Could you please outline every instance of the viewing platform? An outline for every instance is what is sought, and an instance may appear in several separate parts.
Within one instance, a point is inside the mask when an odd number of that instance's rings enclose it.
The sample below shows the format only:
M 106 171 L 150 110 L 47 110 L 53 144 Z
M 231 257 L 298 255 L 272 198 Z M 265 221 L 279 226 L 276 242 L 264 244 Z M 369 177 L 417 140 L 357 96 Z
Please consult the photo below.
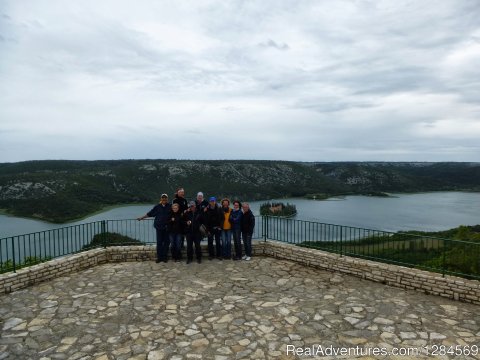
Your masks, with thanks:
M 479 359 L 480 355 L 473 355 L 480 341 L 480 317 L 477 305 L 460 302 L 411 290 L 401 289 L 343 274 L 306 266 L 301 262 L 265 256 L 266 246 L 258 242 L 254 245 L 255 255 L 251 261 L 205 260 L 201 263 L 156 263 L 149 258 L 140 256 L 141 252 L 154 256 L 153 247 L 118 247 L 92 250 L 49 262 L 64 268 L 73 264 L 85 263 L 85 269 L 0 296 L 0 315 L 1 319 L 0 359 L 218 359 L 295 359 L 293 349 L 321 348 L 353 351 L 385 351 L 389 355 L 358 357 L 371 359 L 392 358 L 431 358 L 432 351 L 440 351 L 440 346 L 466 349 L 471 354 L 456 358 Z M 19 270 L 15 277 L 45 267 L 47 263 Z M 321 253 L 317 250 L 299 249 L 299 257 L 308 258 L 308 253 Z M 109 262 L 98 261 L 107 251 L 111 251 Z M 278 245 L 277 256 L 284 249 L 295 248 L 291 245 Z M 410 356 L 393 356 L 398 351 L 410 351 Z M 353 358 L 357 356 L 343 356 L 338 358 Z
M 477 273 L 451 270 L 454 259 L 473 259 L 480 249 L 476 243 L 294 220 L 263 217 L 257 222 L 252 261 L 207 260 L 205 244 L 203 263 L 155 263 L 155 239 L 151 223 L 126 220 L 99 222 L 0 239 L 0 260 L 4 273 L 0 275 L 0 359 L 212 359 L 221 360 L 234 359 L 355 358 L 374 359 L 437 358 L 480 359 L 480 284 Z M 442 262 L 428 263 L 430 251 Z M 414 255 L 408 259 L 399 256 L 397 252 Z M 31 259 L 44 261 L 33 265 Z M 119 238 L 128 243 L 115 243 Z

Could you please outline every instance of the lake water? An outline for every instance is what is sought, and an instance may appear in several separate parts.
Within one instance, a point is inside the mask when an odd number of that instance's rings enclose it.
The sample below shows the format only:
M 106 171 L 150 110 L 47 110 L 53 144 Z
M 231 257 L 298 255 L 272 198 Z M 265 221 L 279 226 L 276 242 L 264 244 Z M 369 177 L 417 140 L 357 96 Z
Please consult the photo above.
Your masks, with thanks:
M 473 225 L 480 224 L 480 193 L 452 192 L 431 192 L 433 193 L 395 194 L 388 198 L 361 196 L 350 196 L 319 201 L 296 198 L 282 199 L 280 201 L 292 203 L 296 205 L 298 213 L 296 219 L 308 220 L 341 225 L 389 231 L 412 230 L 437 231 L 444 230 L 462 225 Z M 29 219 L 0 215 L 0 238 L 16 235 L 29 233 L 107 219 L 132 219 L 144 214 L 152 208 L 153 204 L 123 206 L 107 210 L 84 219 L 67 224 L 53 224 Z M 251 203 L 251 207 L 254 213 L 258 215 L 260 205 L 264 201 Z

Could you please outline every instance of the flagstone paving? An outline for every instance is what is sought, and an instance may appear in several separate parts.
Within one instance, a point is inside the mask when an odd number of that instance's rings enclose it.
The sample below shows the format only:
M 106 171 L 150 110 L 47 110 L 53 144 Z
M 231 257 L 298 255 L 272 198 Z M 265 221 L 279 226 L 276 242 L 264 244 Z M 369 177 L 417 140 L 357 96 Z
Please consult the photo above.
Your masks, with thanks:
M 395 348 L 418 348 L 445 345 L 473 351 L 480 343 L 480 307 L 383 285 L 302 266 L 293 262 L 261 257 L 249 261 L 205 261 L 201 264 L 139 262 L 106 264 L 9 294 L 0 296 L 0 359 L 237 359 L 294 358 L 291 351 L 287 356 L 287 349 L 299 348 L 334 349 L 359 347 L 365 349 L 383 347 L 389 351 Z M 463 354 L 455 358 L 480 359 L 479 355 L 468 355 Z M 453 358 L 453 354 L 438 356 L 434 359 Z M 424 353 L 414 358 L 428 358 Z M 371 355 L 370 359 L 383 357 Z

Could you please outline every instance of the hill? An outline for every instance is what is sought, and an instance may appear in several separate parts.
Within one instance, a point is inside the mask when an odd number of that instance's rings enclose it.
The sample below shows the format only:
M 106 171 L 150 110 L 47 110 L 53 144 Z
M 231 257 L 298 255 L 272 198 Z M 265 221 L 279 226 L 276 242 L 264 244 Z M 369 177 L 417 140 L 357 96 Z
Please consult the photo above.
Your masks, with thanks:
M 114 160 L 110 161 L 34 161 L 0 164 L 0 207 L 13 215 L 37 218 L 54 222 L 63 222 L 81 217 L 110 205 L 134 203 L 156 203 L 161 193 L 173 194 L 177 186 L 185 187 L 189 199 L 198 191 L 203 191 L 208 196 L 212 195 L 251 200 L 303 196 L 310 194 L 322 194 L 326 196 L 353 194 L 376 194 L 380 192 L 405 192 L 449 190 L 480 191 L 480 163 L 304 163 L 300 162 L 231 160 L 227 161 L 151 160 Z

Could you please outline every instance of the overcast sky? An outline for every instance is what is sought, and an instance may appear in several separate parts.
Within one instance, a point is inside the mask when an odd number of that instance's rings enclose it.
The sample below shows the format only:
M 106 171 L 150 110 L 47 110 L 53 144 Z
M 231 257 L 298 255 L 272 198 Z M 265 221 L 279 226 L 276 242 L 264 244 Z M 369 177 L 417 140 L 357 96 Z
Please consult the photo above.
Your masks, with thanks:
M 138 1 L 0 0 L 0 163 L 36 159 L 90 159 L 170 158 L 187 159 L 267 159 L 313 161 L 480 161 L 480 4 L 479 0 L 301 1 L 258 0 L 254 1 Z

